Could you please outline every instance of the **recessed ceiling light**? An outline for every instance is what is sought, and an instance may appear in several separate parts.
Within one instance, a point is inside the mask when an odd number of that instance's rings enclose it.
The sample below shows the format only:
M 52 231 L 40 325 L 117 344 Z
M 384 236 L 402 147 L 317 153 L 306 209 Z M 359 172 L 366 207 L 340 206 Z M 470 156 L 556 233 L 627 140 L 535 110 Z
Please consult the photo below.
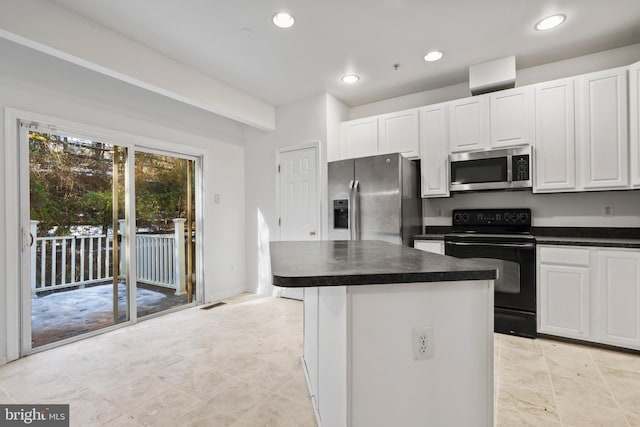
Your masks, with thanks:
M 343 76 L 342 75 L 341 81 L 346 84 L 352 84 L 357 82 L 361 78 L 357 75 L 353 74 L 348 74 Z
M 293 26 L 295 21 L 293 17 L 293 16 L 286 12 L 279 12 L 274 15 L 272 19 L 274 24 L 278 27 L 283 28 L 289 28 Z
M 541 20 L 536 24 L 534 28 L 540 31 L 544 31 L 552 29 L 563 23 L 566 19 L 566 15 L 562 14 L 557 14 L 545 18 Z
M 440 60 L 443 56 L 443 52 L 436 50 L 428 52 L 424 57 L 424 60 L 428 62 L 432 62 Z

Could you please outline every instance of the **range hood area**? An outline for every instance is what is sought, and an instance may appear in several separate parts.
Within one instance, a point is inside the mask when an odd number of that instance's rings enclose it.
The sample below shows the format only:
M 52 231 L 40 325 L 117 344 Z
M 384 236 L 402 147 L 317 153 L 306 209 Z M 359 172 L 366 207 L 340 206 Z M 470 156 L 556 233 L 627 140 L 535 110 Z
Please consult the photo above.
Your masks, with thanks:
M 478 95 L 501 90 L 515 88 L 516 68 L 515 55 L 503 58 L 471 66 L 469 69 L 469 87 L 472 95 Z

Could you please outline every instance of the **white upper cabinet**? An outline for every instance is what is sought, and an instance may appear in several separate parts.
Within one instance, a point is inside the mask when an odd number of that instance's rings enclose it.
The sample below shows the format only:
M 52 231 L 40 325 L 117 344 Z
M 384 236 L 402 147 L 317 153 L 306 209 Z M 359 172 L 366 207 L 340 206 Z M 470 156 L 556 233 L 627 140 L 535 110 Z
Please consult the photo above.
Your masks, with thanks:
M 353 158 L 400 151 L 405 157 L 422 159 L 422 197 L 448 197 L 448 154 L 531 144 L 534 149 L 534 193 L 582 191 L 595 191 L 640 188 L 640 62 L 633 65 L 456 100 L 420 108 L 349 121 L 341 123 L 340 158 Z
M 378 116 L 379 136 L 379 154 L 402 152 L 407 157 L 414 158 L 418 158 L 419 154 L 419 127 L 418 110 L 413 109 Z
M 418 159 L 419 155 L 419 119 L 418 110 L 414 109 L 344 122 L 341 123 L 341 158 L 355 158 L 380 154 L 400 152 L 406 157 Z
M 587 190 L 594 189 L 598 190 L 628 188 L 629 184 L 628 169 L 627 97 L 627 67 L 593 73 L 578 77 L 576 83 L 576 135 L 582 162 L 582 187 Z
M 533 144 L 534 136 L 534 94 L 532 85 L 524 87 L 490 93 L 490 136 L 491 134 L 490 147 L 495 148 L 506 147 L 518 145 L 529 145 Z
M 378 121 L 376 116 L 344 122 L 341 123 L 341 132 L 342 158 L 354 158 L 374 155 L 378 154 Z
M 534 192 L 570 191 L 576 189 L 576 158 L 574 124 L 574 79 L 564 79 L 535 85 L 535 164 L 536 170 L 534 188 Z
M 458 152 L 481 150 L 488 148 L 490 136 L 489 128 L 490 124 L 489 115 L 489 95 L 480 95 L 478 96 L 452 101 L 448 103 L 449 141 L 449 149 L 451 153 Z
M 446 104 L 437 104 L 420 109 L 419 113 L 420 119 L 421 186 L 422 197 L 426 198 L 433 197 L 449 197 L 448 157 L 447 120 L 447 111 Z
M 640 61 L 630 66 L 629 72 L 630 84 L 629 90 L 630 120 L 630 145 L 631 157 L 630 161 L 631 173 L 631 183 L 634 188 L 640 188 Z

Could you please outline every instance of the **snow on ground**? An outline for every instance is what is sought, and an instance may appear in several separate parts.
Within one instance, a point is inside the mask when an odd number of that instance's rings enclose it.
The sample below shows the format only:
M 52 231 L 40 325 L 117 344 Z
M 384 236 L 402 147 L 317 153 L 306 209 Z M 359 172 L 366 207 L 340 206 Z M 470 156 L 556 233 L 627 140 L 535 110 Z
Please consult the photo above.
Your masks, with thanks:
M 113 324 L 113 283 L 59 292 L 32 298 L 32 346 L 35 347 L 105 327 Z M 148 289 L 138 286 L 136 293 L 136 299 L 139 317 L 160 311 L 175 305 L 186 303 L 186 296 L 180 299 L 172 295 L 173 291 Z M 118 323 L 126 320 L 125 284 L 120 283 L 118 287 Z

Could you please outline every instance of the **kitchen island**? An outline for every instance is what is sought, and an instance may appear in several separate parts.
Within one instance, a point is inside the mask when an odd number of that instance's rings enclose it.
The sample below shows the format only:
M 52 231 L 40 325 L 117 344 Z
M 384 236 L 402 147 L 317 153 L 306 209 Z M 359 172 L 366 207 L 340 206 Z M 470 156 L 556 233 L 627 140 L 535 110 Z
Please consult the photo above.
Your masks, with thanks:
M 273 283 L 277 287 L 304 287 L 304 339 L 303 364 L 314 408 L 320 425 L 327 427 L 426 426 L 493 426 L 493 281 L 497 275 L 495 269 L 477 262 L 434 254 L 380 241 L 308 241 L 304 242 L 270 242 Z

